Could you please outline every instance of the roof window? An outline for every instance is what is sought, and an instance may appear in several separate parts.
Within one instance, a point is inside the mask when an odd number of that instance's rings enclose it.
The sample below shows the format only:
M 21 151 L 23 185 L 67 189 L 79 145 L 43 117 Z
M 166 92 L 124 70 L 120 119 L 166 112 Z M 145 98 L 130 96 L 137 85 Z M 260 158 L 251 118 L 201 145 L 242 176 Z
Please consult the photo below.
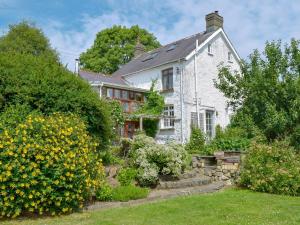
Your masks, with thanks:
M 177 45 L 178 44 L 171 44 L 166 51 L 169 52 L 167 51 L 171 51 L 175 49 Z
M 150 54 L 143 59 L 142 62 L 144 62 L 152 59 L 158 55 L 158 52 L 154 52 Z

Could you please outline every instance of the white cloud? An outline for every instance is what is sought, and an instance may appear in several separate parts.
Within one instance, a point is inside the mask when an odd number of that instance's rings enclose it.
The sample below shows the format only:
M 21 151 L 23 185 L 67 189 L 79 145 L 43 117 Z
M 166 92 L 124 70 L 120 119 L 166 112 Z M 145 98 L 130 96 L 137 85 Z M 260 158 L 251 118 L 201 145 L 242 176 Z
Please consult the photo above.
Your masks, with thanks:
M 270 0 L 262 1 L 257 0 L 247 1 L 229 0 L 219 1 L 207 0 L 203 1 L 195 0 L 188 0 L 184 1 L 180 0 L 150 1 L 141 0 L 121 1 L 110 0 L 106 3 L 111 5 L 114 11 L 102 15 L 96 16 L 82 15 L 81 24 L 79 28 L 72 30 L 64 30 L 64 25 L 56 21 L 52 21 L 43 28 L 50 39 L 53 46 L 59 50 L 63 63 L 68 63 L 70 69 L 73 70 L 75 58 L 82 52 L 92 45 L 97 32 L 105 28 L 110 27 L 115 24 L 119 24 L 128 26 L 137 24 L 153 33 L 157 36 L 159 41 L 164 44 L 189 35 L 205 30 L 205 15 L 217 9 L 224 18 L 224 27 L 226 32 L 242 57 L 244 58 L 250 54 L 255 48 L 262 50 L 266 40 L 276 40 L 281 39 L 286 42 L 292 37 L 299 38 L 300 32 L 300 3 L 296 0 L 286 1 L 282 0 L 274 1 Z

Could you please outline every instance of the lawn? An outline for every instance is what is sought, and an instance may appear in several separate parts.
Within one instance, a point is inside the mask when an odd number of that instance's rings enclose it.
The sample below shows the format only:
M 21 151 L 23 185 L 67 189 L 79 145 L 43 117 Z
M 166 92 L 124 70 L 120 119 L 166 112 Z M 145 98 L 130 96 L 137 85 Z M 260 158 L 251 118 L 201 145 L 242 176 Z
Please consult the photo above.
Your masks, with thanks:
M 43 225 L 70 225 L 101 224 L 110 225 L 114 224 L 119 225 L 132 225 L 136 224 L 159 225 L 174 225 L 178 224 L 189 225 L 195 224 L 214 225 L 241 225 L 245 224 L 250 225 L 255 224 L 260 225 L 275 224 L 300 225 L 300 197 L 295 197 L 283 196 L 252 192 L 245 190 L 228 189 L 224 191 L 212 194 L 196 195 L 185 197 L 181 197 L 159 202 L 130 207 L 108 209 L 81 213 L 76 213 L 66 216 L 48 218 L 17 220 L 1 222 L 5 225 Z

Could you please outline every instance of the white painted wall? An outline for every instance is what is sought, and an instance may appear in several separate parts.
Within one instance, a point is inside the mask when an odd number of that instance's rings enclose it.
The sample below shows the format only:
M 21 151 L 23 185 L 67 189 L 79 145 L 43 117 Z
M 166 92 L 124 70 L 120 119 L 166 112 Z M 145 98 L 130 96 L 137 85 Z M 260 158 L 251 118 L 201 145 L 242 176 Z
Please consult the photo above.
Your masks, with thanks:
M 215 121 L 215 125 L 220 124 L 223 128 L 229 124 L 229 115 L 226 109 L 227 108 L 226 99 L 220 91 L 214 87 L 213 79 L 217 79 L 218 71 L 218 66 L 222 63 L 226 66 L 230 66 L 232 70 L 239 70 L 239 65 L 238 60 L 232 53 L 232 61 L 228 63 L 228 52 L 231 51 L 227 43 L 220 32 L 219 34 L 207 44 L 211 44 L 213 54 L 209 54 L 207 51 L 207 45 L 200 50 L 197 57 L 197 85 L 199 104 L 199 111 L 202 112 L 206 109 L 214 108 L 216 112 Z M 196 112 L 195 95 L 195 91 L 194 63 L 195 57 L 193 57 L 187 62 L 186 62 L 184 74 L 184 90 L 185 124 L 186 124 L 185 129 L 186 139 L 188 140 L 190 133 L 191 112 Z
M 156 139 L 160 142 L 164 142 L 168 140 L 172 140 L 180 142 L 181 126 L 180 122 L 181 118 L 180 93 L 180 74 L 176 74 L 176 68 L 181 66 L 176 62 L 161 66 L 148 70 L 127 76 L 126 77 L 126 81 L 128 81 L 130 85 L 134 86 L 139 88 L 150 89 L 153 80 L 157 80 L 156 90 L 162 91 L 162 78 L 161 71 L 168 68 L 173 68 L 173 86 L 174 92 L 161 93 L 164 97 L 166 105 L 174 105 L 174 110 L 175 122 L 174 129 L 160 129 L 157 135 Z
M 177 67 L 183 67 L 183 100 L 184 104 L 183 109 L 183 130 L 184 142 L 189 141 L 190 131 L 191 112 L 196 112 L 195 95 L 194 58 L 194 57 L 181 64 L 177 62 L 161 66 L 141 72 L 127 76 L 125 78 L 132 86 L 140 88 L 149 89 L 153 80 L 158 79 L 156 90 L 162 90 L 162 86 L 161 71 L 168 68 L 173 67 L 173 78 L 174 92 L 166 93 L 162 93 L 165 98 L 165 103 L 174 105 L 175 121 L 175 125 L 174 129 L 164 130 L 160 130 L 157 136 L 158 141 L 174 140 L 180 142 L 181 140 L 181 115 L 180 92 L 180 74 L 177 74 Z M 221 92 L 214 87 L 213 79 L 217 79 L 218 71 L 218 66 L 222 63 L 225 65 L 230 66 L 232 70 L 239 70 L 239 65 L 238 60 L 232 53 L 232 62 L 228 62 L 228 52 L 231 51 L 229 46 L 224 37 L 223 37 L 221 32 L 208 43 L 212 45 L 213 55 L 207 53 L 207 45 L 200 50 L 197 57 L 197 87 L 200 106 L 199 105 L 200 112 L 204 112 L 205 109 L 214 109 L 216 112 L 215 121 L 215 125 L 219 124 L 223 127 L 227 126 L 229 122 L 229 115 L 226 109 L 226 99 Z

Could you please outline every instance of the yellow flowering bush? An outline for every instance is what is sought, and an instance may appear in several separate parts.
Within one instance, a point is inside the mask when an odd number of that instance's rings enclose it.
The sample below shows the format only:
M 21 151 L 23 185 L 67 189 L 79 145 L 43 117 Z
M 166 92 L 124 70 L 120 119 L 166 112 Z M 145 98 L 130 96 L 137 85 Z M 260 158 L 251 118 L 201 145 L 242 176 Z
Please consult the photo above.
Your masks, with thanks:
M 0 217 L 15 217 L 26 212 L 55 215 L 55 214 L 68 213 L 83 206 L 84 201 L 89 199 L 92 193 L 101 186 L 104 179 L 104 168 L 96 152 L 97 145 L 87 133 L 85 124 L 76 116 L 56 113 L 50 116 L 29 116 L 24 123 L 18 125 L 14 132 L 4 130 L 0 135 Z

